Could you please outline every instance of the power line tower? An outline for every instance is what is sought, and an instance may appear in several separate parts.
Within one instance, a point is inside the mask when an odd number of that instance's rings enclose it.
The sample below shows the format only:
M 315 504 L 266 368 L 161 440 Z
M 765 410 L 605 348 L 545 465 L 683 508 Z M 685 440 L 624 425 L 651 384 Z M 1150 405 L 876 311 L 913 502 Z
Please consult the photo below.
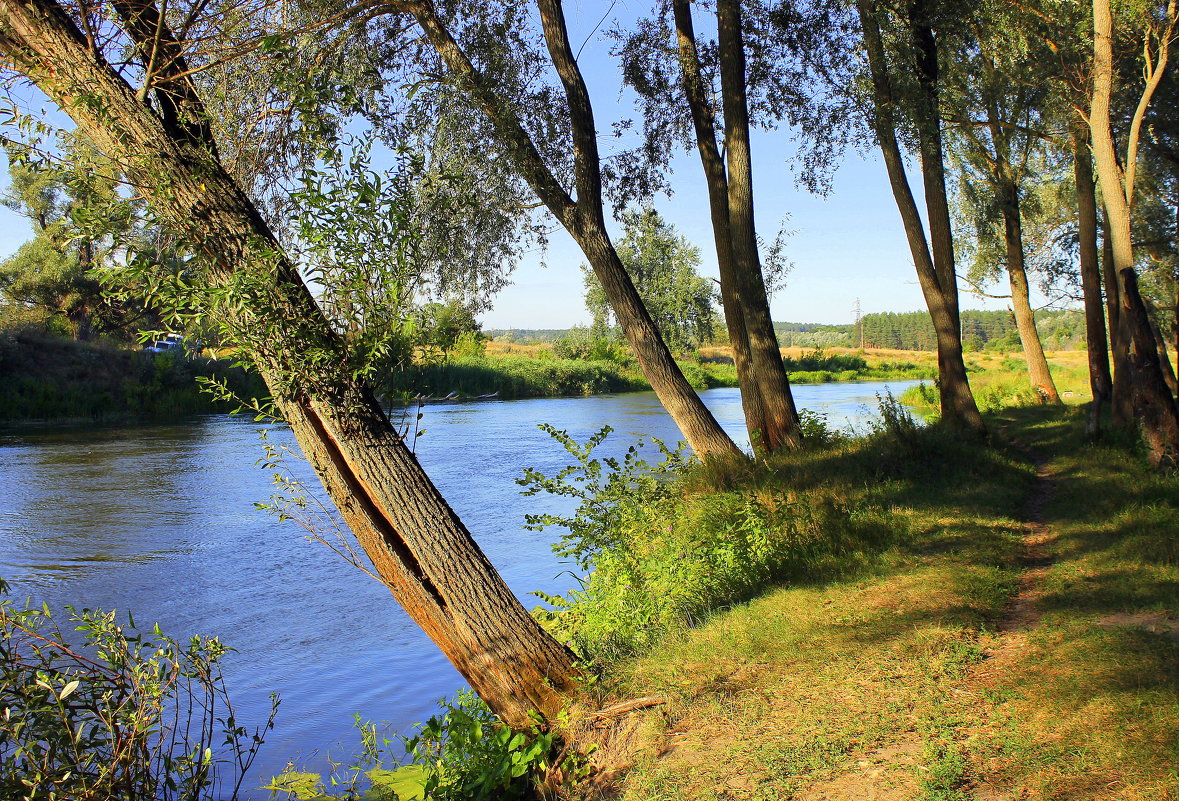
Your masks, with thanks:
M 864 348 L 864 331 L 862 321 L 862 309 L 860 299 L 857 297 L 854 302 L 852 309 L 854 317 L 853 342 L 858 338 L 860 350 Z

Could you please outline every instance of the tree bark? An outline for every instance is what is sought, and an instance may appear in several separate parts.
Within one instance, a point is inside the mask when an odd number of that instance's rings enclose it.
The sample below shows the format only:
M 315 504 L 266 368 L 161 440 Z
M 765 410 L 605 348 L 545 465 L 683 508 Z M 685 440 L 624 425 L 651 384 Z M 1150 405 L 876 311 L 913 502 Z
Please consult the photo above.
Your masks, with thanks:
M 943 220 L 941 247 L 944 256 L 948 245 L 950 259 L 948 281 L 937 269 L 906 174 L 896 131 L 895 99 L 873 0 L 856 0 L 872 79 L 875 110 L 873 123 L 923 294 L 933 322 L 937 341 L 941 412 L 942 418 L 949 426 L 979 435 L 985 434 L 985 426 L 970 389 L 962 353 L 961 333 L 957 302 L 957 289 L 952 260 L 952 242 L 944 238 L 948 233 Z M 937 170 L 941 163 L 940 143 L 936 155 L 931 154 L 929 168 Z M 936 189 L 937 180 L 927 176 L 927 208 L 930 196 L 929 187 Z M 948 206 L 942 214 L 948 221 Z M 943 179 L 941 198 L 945 199 Z M 927 164 L 923 157 L 923 173 Z
M 1106 312 L 1108 320 L 1112 361 L 1111 406 L 1111 423 L 1116 428 L 1125 428 L 1132 425 L 1134 419 L 1132 378 L 1130 374 L 1128 336 L 1124 329 L 1121 311 L 1121 295 L 1114 261 L 1112 241 L 1107 213 L 1102 215 L 1102 270 L 1106 301 Z
M 719 58 L 725 131 L 724 138 L 727 173 L 729 220 L 735 269 L 750 345 L 754 376 L 758 386 L 765 423 L 763 444 L 769 451 L 800 446 L 802 440 L 798 417 L 776 334 L 773 328 L 758 251 L 754 217 L 754 202 L 746 84 L 746 69 L 740 5 L 740 0 L 717 0 Z
M 1092 399 L 1086 429 L 1090 436 L 1098 436 L 1101 426 L 1102 407 L 1110 402 L 1112 385 L 1105 320 L 1102 304 L 1102 281 L 1097 249 L 1097 210 L 1091 158 L 1086 130 L 1079 126 L 1073 132 L 1074 173 L 1078 212 L 1079 255 L 1086 325 L 1086 341 Z
M 493 125 L 517 171 L 579 245 L 595 273 L 649 383 L 699 458 L 740 452 L 686 380 L 654 324 L 616 252 L 605 227 L 597 136 L 589 95 L 570 46 L 560 0 L 537 0 L 543 31 L 551 58 L 565 90 L 572 130 L 576 201 L 560 185 L 509 104 L 497 95 L 492 83 L 473 66 L 428 0 L 416 0 L 405 5 L 463 90 L 474 100 Z
M 1017 189 L 1012 181 L 1007 181 L 1002 190 L 1006 196 L 1003 203 L 1007 264 L 1016 324 L 1023 349 L 1032 386 L 1046 402 L 1060 404 L 1060 398 L 1053 381 L 1036 326 L 1030 300 L 1029 286 L 1025 268 L 1020 207 Z
M 559 709 L 577 674 L 572 654 L 543 630 L 504 583 L 388 421 L 370 391 L 344 370 L 340 342 L 256 209 L 215 158 L 213 143 L 190 124 L 178 128 L 149 108 L 100 54 L 90 50 L 75 24 L 53 0 L 0 0 L 0 52 L 67 113 L 101 151 L 114 159 L 136 187 L 177 230 L 187 235 L 214 283 L 255 282 L 252 303 L 239 306 L 237 295 L 218 310 L 243 331 L 265 329 L 266 341 L 257 353 L 259 366 L 299 444 L 381 578 L 409 614 L 437 644 L 490 707 L 512 726 L 530 726 L 532 713 L 551 715 Z M 179 69 L 155 82 L 163 93 L 183 100 L 190 121 L 202 115 L 194 87 Z
M 724 163 L 716 142 L 715 117 L 705 92 L 689 0 L 673 0 L 672 4 L 676 27 L 682 77 L 695 131 L 697 147 L 706 181 L 715 249 L 717 256 L 722 305 L 742 398 L 742 405 L 750 440 L 756 450 L 766 439 L 765 431 L 767 424 L 759 387 L 755 374 L 733 249 L 728 202 L 728 184 Z
M 1122 301 L 1121 314 L 1131 320 L 1128 330 L 1132 338 L 1128 360 L 1134 379 L 1134 411 L 1140 425 L 1149 460 L 1157 467 L 1173 469 L 1179 465 L 1179 410 L 1165 380 L 1159 357 L 1158 342 L 1151 329 L 1148 312 L 1139 292 L 1136 272 L 1132 269 L 1124 269 L 1119 272 Z
M 1166 339 L 1158 325 L 1154 316 L 1155 308 L 1150 304 L 1147 308 L 1147 316 L 1149 324 L 1156 346 L 1156 350 L 1163 378 L 1172 395 L 1179 393 L 1179 381 L 1169 358 Z
M 1132 379 L 1134 409 L 1140 423 L 1151 462 L 1157 466 L 1174 466 L 1179 453 L 1179 411 L 1165 382 L 1159 362 L 1155 337 L 1150 328 L 1149 317 L 1139 293 L 1134 263 L 1131 229 L 1137 142 L 1142 118 L 1165 67 L 1170 33 L 1174 25 L 1175 1 L 1168 4 L 1166 33 L 1162 38 L 1157 67 L 1149 60 L 1146 65 L 1147 81 L 1130 127 L 1124 173 L 1119 164 L 1113 141 L 1110 119 L 1113 73 L 1112 18 L 1108 0 L 1093 0 L 1094 36 L 1093 88 L 1089 118 L 1095 164 L 1102 192 L 1115 273 L 1119 292 L 1119 324 L 1129 350 L 1128 362 Z

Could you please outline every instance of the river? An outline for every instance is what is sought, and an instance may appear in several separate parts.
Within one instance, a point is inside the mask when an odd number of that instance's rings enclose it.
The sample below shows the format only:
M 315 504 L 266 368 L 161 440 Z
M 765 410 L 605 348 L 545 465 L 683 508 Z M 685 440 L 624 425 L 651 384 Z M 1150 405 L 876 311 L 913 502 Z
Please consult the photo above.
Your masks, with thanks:
M 296 525 L 278 521 L 254 507 L 272 495 L 271 473 L 259 467 L 261 426 L 246 417 L 204 416 L 169 425 L 89 428 L 20 427 L 0 430 L 0 577 L 11 582 L 14 597 L 60 606 L 131 610 L 141 626 L 155 622 L 175 637 L 214 633 L 237 650 L 226 659 L 225 672 L 239 721 L 253 726 L 264 719 L 271 691 L 282 697 L 279 715 L 252 773 L 256 787 L 290 762 L 322 769 L 325 753 L 344 757 L 356 747 L 352 715 L 385 722 L 405 733 L 435 712 L 435 701 L 463 687 L 462 680 L 381 586 L 320 544 L 308 541 Z M 546 421 L 582 441 L 606 424 L 616 429 L 601 450 L 617 454 L 640 436 L 655 436 L 675 443 L 678 432 L 651 392 L 590 397 L 428 405 L 417 447 L 420 461 L 472 531 L 486 553 L 527 606 L 536 605 L 530 591 L 564 592 L 574 580 L 548 548 L 554 535 L 522 530 L 525 512 L 560 509 L 555 499 L 522 497 L 514 480 L 526 465 L 551 473 L 571 461 L 567 453 L 536 425 Z M 862 424 L 887 386 L 897 396 L 915 381 L 799 385 L 792 388 L 799 406 L 827 415 L 833 427 Z M 744 435 L 739 398 L 734 388 L 701 393 L 720 422 L 735 436 Z M 293 474 L 318 487 L 305 463 L 290 459 Z M 287 429 L 272 427 L 267 436 L 274 445 L 291 444 Z

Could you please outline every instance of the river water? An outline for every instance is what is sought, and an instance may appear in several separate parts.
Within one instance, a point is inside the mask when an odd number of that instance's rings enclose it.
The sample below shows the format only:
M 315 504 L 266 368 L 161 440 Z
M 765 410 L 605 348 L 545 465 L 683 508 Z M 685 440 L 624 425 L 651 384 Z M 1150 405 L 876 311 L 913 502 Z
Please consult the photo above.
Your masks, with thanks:
M 239 721 L 252 726 L 266 719 L 271 691 L 282 697 L 277 726 L 270 734 L 252 773 L 257 787 L 290 762 L 322 769 L 327 754 L 337 758 L 354 752 L 353 715 L 384 722 L 405 733 L 435 712 L 435 702 L 462 687 L 463 681 L 379 584 L 320 544 L 305 540 L 302 530 L 254 508 L 272 495 L 271 473 L 256 464 L 263 454 L 258 424 L 245 417 L 205 416 L 170 425 L 91 428 L 12 428 L 0 430 L 0 577 L 11 582 L 14 597 L 51 605 L 130 610 L 142 628 L 155 622 L 179 640 L 198 633 L 216 635 L 236 649 L 225 661 L 226 677 Z M 651 392 L 591 397 L 429 405 L 424 410 L 418 457 L 515 592 L 531 607 L 530 591 L 563 592 L 575 581 L 548 547 L 555 534 L 524 531 L 524 513 L 562 510 L 557 499 L 520 496 L 515 480 L 525 465 L 552 473 L 571 459 L 536 423 L 548 422 L 582 441 L 606 424 L 615 428 L 601 451 L 616 454 L 643 435 L 678 441 L 678 432 Z M 799 406 L 827 415 L 832 426 L 862 425 L 886 387 L 898 395 L 915 381 L 799 385 L 792 388 Z M 735 436 L 744 435 L 739 398 L 734 388 L 701 393 L 721 424 Z M 318 487 L 306 463 L 288 459 L 292 474 Z M 292 444 L 287 429 L 274 427 L 266 433 L 272 445 Z

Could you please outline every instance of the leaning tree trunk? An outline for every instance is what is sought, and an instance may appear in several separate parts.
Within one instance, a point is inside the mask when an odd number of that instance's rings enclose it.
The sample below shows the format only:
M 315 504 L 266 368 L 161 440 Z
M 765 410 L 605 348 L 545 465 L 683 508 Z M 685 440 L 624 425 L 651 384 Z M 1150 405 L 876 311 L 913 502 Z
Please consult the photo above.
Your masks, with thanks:
M 572 136 L 576 201 L 566 192 L 529 136 L 510 102 L 498 95 L 491 80 L 476 69 L 428 0 L 413 0 L 404 4 L 459 85 L 475 102 L 493 126 L 515 168 L 539 198 L 578 243 L 599 280 L 647 380 L 699 458 L 740 452 L 689 384 L 660 335 L 613 246 L 605 226 L 597 133 L 588 91 L 572 51 L 560 0 L 539 0 L 538 5 L 546 46 L 565 91 Z
M 1102 407 L 1110 402 L 1112 387 L 1105 320 L 1102 304 L 1101 274 L 1097 250 L 1097 210 L 1091 158 L 1086 131 L 1079 126 L 1074 130 L 1073 141 L 1074 173 L 1078 212 L 1079 257 L 1086 325 L 1086 341 L 1092 399 L 1086 429 L 1089 436 L 1095 436 L 1100 432 Z
M 1025 265 L 1022 235 L 1021 212 L 1017 188 L 1009 181 L 1002 191 L 1006 196 L 1002 205 L 1005 228 L 1005 242 L 1007 257 L 1007 266 L 1017 329 L 1023 348 L 1032 387 L 1046 402 L 1060 404 L 1060 397 L 1054 384 L 1035 323 Z
M 682 78 L 695 131 L 697 147 L 705 176 L 720 282 L 722 306 L 738 379 L 747 430 L 755 449 L 766 441 L 766 419 L 759 385 L 755 373 L 734 255 L 728 203 L 728 185 L 724 162 L 717 146 L 714 115 L 707 99 L 696 42 L 689 0 L 673 0 L 672 5 L 676 25 Z
M 543 630 L 516 599 L 392 427 L 369 390 L 355 381 L 344 369 L 340 342 L 255 208 L 217 160 L 202 106 L 187 75 L 180 49 L 150 2 L 126 1 L 120 10 L 127 28 L 142 50 L 158 47 L 157 99 L 166 111 L 157 116 L 102 57 L 88 48 L 78 28 L 53 0 L 0 0 L 0 52 L 73 119 L 99 149 L 115 160 L 163 218 L 189 238 L 214 283 L 246 283 L 252 291 L 249 303 L 236 296 L 217 309 L 238 331 L 265 330 L 265 341 L 255 343 L 259 366 L 300 445 L 381 578 L 408 613 L 437 644 L 490 707 L 512 726 L 529 726 L 533 714 L 551 715 L 559 708 L 577 673 L 572 654 Z
M 783 448 L 797 448 L 802 442 L 799 421 L 777 337 L 773 327 L 758 250 L 754 218 L 754 205 L 748 110 L 746 91 L 746 69 L 739 0 L 717 0 L 718 55 L 720 63 L 730 231 L 736 276 L 748 335 L 755 379 L 758 387 L 765 423 L 763 446 L 771 452 Z
M 942 270 L 936 266 L 906 174 L 897 134 L 893 89 L 873 0 L 856 0 L 872 79 L 874 106 L 873 124 L 888 173 L 892 191 L 900 213 L 920 284 L 935 330 L 938 356 L 940 396 L 942 418 L 948 425 L 980 435 L 985 433 L 985 426 L 971 392 L 963 357 L 952 247 L 948 226 L 948 205 L 940 215 L 930 210 L 931 219 L 937 215 L 943 222 L 938 228 L 937 246 L 942 253 Z M 941 167 L 940 130 L 932 153 L 928 154 L 929 169 L 935 170 Z M 932 195 L 936 200 L 938 179 L 931 175 L 925 177 L 927 206 Z M 941 176 L 941 198 L 945 206 L 944 176 Z M 924 139 L 929 139 L 928 120 Z M 926 167 L 926 158 L 922 159 L 923 174 Z M 934 127 L 938 125 L 935 112 Z

